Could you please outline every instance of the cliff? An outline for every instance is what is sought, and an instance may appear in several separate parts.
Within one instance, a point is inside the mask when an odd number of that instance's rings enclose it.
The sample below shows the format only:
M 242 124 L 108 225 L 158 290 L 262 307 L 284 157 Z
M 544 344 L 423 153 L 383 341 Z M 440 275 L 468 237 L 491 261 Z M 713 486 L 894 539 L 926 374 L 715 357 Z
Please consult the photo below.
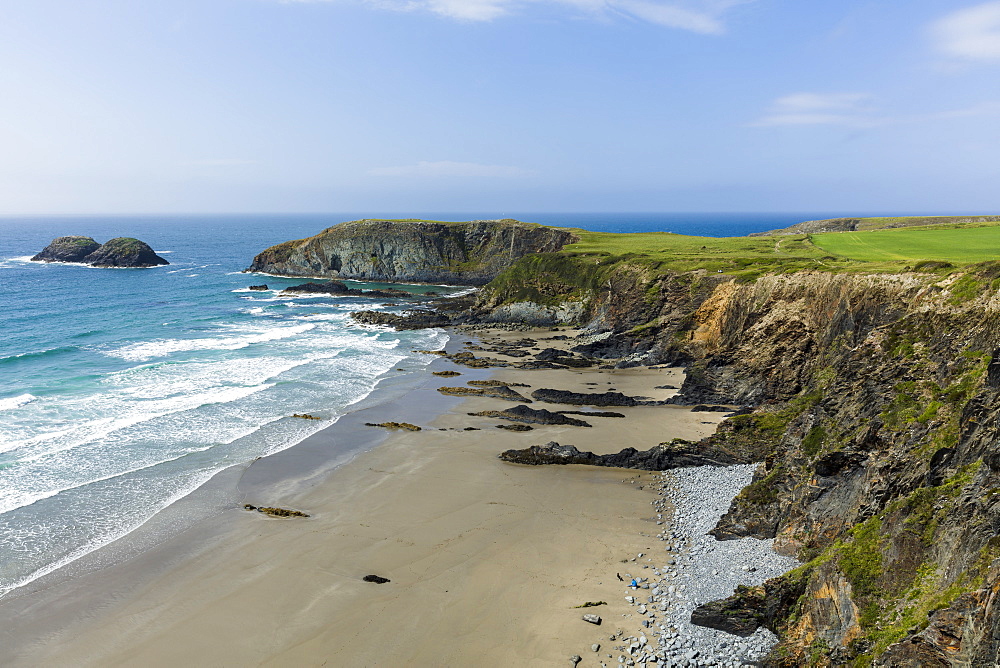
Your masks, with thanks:
M 753 483 L 738 496 L 713 533 L 720 540 L 744 536 L 775 537 L 777 549 L 805 561 L 804 566 L 756 591 L 738 593 L 715 608 L 768 625 L 781 639 L 767 665 L 986 666 L 1000 660 L 1000 430 L 1000 263 L 984 263 L 957 270 L 930 264 L 928 272 L 886 273 L 799 271 L 742 281 L 724 273 L 662 271 L 642 258 L 619 257 L 597 262 L 564 254 L 527 257 L 486 287 L 479 303 L 481 317 L 499 319 L 513 313 L 557 321 L 560 316 L 612 335 L 580 352 L 625 358 L 624 364 L 674 362 L 688 366 L 682 402 L 748 404 L 756 410 L 724 421 L 716 434 L 689 451 L 689 457 L 726 451 L 742 462 L 761 462 Z
M 47 247 L 33 257 L 32 261 L 80 263 L 97 267 L 144 268 L 170 264 L 166 260 L 156 254 L 149 245 L 137 239 L 122 237 L 112 239 L 104 244 L 100 244 L 90 237 L 80 236 L 67 236 L 54 239 Z
M 256 256 L 247 271 L 289 276 L 330 277 L 363 280 L 471 285 L 484 285 L 521 257 L 532 253 L 556 251 L 576 239 L 571 232 L 508 220 L 449 223 L 409 220 L 359 220 L 333 226 L 308 239 L 286 242 L 267 249 Z

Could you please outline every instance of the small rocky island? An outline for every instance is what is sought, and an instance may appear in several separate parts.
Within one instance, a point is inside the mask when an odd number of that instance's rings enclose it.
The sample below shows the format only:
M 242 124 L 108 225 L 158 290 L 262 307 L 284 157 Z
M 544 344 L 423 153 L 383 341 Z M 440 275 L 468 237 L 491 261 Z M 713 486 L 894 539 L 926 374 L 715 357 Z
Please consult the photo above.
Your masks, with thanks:
M 39 253 L 32 257 L 32 261 L 81 263 L 97 267 L 132 268 L 144 268 L 170 264 L 167 260 L 157 255 L 149 245 L 137 239 L 125 237 L 115 238 L 101 245 L 89 236 L 64 236 L 55 239 Z

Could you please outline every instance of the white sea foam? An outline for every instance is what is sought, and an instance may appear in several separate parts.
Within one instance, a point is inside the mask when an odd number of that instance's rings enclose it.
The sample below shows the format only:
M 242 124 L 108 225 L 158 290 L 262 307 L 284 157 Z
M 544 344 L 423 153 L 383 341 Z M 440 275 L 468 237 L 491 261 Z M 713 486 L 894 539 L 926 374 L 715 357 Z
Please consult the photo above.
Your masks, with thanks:
M 182 339 L 164 339 L 128 345 L 114 350 L 103 351 L 106 355 L 130 361 L 140 362 L 168 356 L 174 353 L 201 350 L 237 350 L 256 344 L 285 339 L 301 334 L 314 328 L 315 324 L 304 324 L 292 326 L 282 326 L 243 336 L 223 336 L 216 338 Z
M 130 516 L 138 520 L 128 524 L 120 525 L 116 531 L 95 537 L 60 559 L 46 565 L 15 581 L 5 585 L 0 584 L 0 598 L 11 590 L 24 586 L 74 562 L 100 548 L 125 536 L 139 528 L 147 522 L 159 511 L 174 504 L 200 487 L 218 472 L 213 470 L 194 477 L 186 484 L 151 512 L 142 515 L 134 514 Z
M 4 399 L 0 399 L 0 411 L 11 410 L 19 408 L 35 400 L 38 398 L 29 393 L 26 393 L 21 395 Z

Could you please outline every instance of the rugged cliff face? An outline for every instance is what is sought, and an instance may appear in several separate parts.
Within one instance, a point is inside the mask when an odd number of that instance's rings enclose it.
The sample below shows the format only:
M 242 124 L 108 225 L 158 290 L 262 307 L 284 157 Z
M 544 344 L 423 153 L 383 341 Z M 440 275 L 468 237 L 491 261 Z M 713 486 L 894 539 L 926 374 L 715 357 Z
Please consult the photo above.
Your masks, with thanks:
M 363 280 L 436 283 L 459 285 L 484 285 L 521 257 L 532 253 L 557 251 L 576 238 L 568 231 L 507 220 L 444 223 L 421 221 L 360 220 L 336 225 L 311 238 L 283 243 L 267 249 L 255 257 L 248 271 L 290 276 L 333 277 Z
M 685 363 L 690 371 L 682 393 L 686 401 L 752 405 L 754 412 L 727 420 L 701 448 L 733 453 L 738 460 L 762 462 L 753 483 L 738 496 L 713 533 L 720 539 L 744 536 L 775 537 L 778 550 L 798 556 L 806 565 L 752 595 L 738 594 L 722 608 L 732 612 L 766 603 L 769 611 L 746 610 L 778 633 L 782 640 L 769 659 L 770 665 L 987 666 L 1000 660 L 1000 344 L 1000 263 L 986 263 L 955 273 L 872 275 L 808 272 L 764 276 L 751 283 L 736 283 L 731 277 L 700 273 L 657 275 L 640 263 L 619 262 L 607 269 L 591 265 L 571 270 L 573 260 L 536 258 L 535 285 L 500 279 L 488 287 L 480 306 L 489 314 L 513 307 L 556 310 L 573 303 L 578 321 L 616 334 L 586 351 L 617 356 L 632 354 L 637 361 Z

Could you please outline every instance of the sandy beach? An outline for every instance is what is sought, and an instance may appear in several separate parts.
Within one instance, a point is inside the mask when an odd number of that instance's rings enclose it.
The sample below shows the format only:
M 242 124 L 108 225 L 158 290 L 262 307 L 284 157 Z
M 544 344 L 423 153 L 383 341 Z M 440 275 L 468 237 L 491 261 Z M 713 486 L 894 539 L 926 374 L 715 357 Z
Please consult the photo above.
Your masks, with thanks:
M 496 428 L 503 421 L 468 414 L 517 405 L 499 398 L 454 398 L 436 390 L 486 378 L 529 385 L 517 391 L 553 388 L 578 392 L 616 392 L 664 400 L 676 391 L 657 387 L 682 384 L 681 369 L 470 369 L 441 358 L 430 369 L 461 373 L 448 379 L 427 373 L 418 386 L 396 400 L 352 413 L 302 447 L 260 460 L 239 473 L 234 501 L 227 510 L 124 562 L 0 602 L 0 664 L 8 666 L 183 666 L 569 665 L 569 656 L 581 655 L 584 665 L 600 665 L 591 644 L 604 644 L 630 610 L 616 574 L 628 571 L 627 559 L 655 547 L 654 474 L 583 466 L 520 467 L 496 459 L 501 451 L 554 441 L 603 454 L 629 447 L 644 449 L 673 438 L 697 439 L 714 431 L 722 413 L 695 413 L 678 406 L 612 407 L 626 418 L 588 417 L 592 427 L 536 425 L 532 431 L 514 432 Z M 333 470 L 309 470 L 326 442 L 353 438 L 382 440 L 375 447 Z M 548 331 L 477 333 L 484 343 L 536 336 L 539 349 L 575 343 L 545 340 Z M 309 518 L 279 519 L 243 510 L 242 503 L 298 509 Z M 422 431 L 390 431 L 363 425 L 391 421 L 417 423 Z M 600 628 L 581 620 L 586 611 L 605 619 Z M 368 573 L 390 578 L 385 585 L 362 581 Z M 467 339 L 455 336 L 448 350 L 458 352 Z M 532 407 L 557 410 L 579 407 L 536 403 Z M 589 601 L 608 604 L 585 610 L 574 607 Z

